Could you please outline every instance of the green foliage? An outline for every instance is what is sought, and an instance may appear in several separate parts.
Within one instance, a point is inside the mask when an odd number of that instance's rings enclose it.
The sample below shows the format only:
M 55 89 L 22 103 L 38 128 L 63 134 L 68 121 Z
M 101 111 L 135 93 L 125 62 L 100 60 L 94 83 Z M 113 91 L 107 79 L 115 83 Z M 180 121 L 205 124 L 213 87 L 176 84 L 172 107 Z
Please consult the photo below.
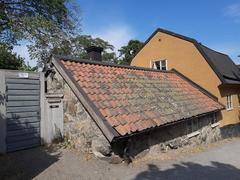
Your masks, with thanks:
M 28 64 L 30 63 L 25 64 L 24 59 L 25 58 L 20 57 L 20 56 L 13 52 L 13 47 L 11 45 L 4 43 L 0 43 L 0 69 L 7 69 L 16 70 L 33 71 L 37 71 L 37 67 L 32 67 Z
M 116 60 L 116 56 L 114 52 L 114 47 L 107 42 L 99 38 L 94 38 L 89 35 L 77 35 L 77 36 L 62 40 L 60 44 L 58 40 L 54 45 L 56 46 L 52 47 L 50 46 L 51 44 L 46 45 L 42 45 L 42 43 L 37 44 L 28 46 L 30 54 L 32 58 L 41 59 L 40 63 L 41 61 L 44 65 L 47 62 L 51 54 L 54 54 L 68 56 L 72 56 L 80 58 L 87 59 L 87 54 L 85 49 L 90 46 L 95 46 L 102 47 L 103 49 L 103 61 L 112 61 Z
M 76 26 L 77 18 L 73 13 L 71 13 L 69 7 L 65 0 L 0 0 L 0 36 L 1 40 L 10 43 L 16 43 L 16 41 L 25 38 L 30 40 L 42 38 L 43 36 L 50 35 L 58 36 L 64 33 L 67 34 L 72 32 Z
M 80 35 L 76 37 L 71 39 L 72 51 L 72 55 L 80 58 L 87 59 L 87 54 L 85 50 L 88 47 L 93 46 L 102 47 L 103 49 L 102 58 L 103 56 L 103 61 L 113 61 L 116 57 L 116 56 L 113 50 L 114 50 L 114 46 L 105 41 L 100 38 L 93 38 L 92 36 L 88 35 Z
M 130 65 L 131 61 L 132 58 L 134 54 L 136 54 L 138 50 L 142 47 L 144 43 L 138 40 L 130 40 L 126 46 L 122 46 L 121 49 L 117 50 L 120 52 L 119 64 Z
M 12 46 L 2 43 L 0 43 L 0 69 L 8 69 L 17 70 L 22 68 L 24 64 L 24 59 L 19 56 L 17 56 L 17 54 L 12 52 L 13 48 Z
M 33 67 L 30 66 L 28 62 L 26 63 L 28 64 L 23 63 L 22 67 L 18 70 L 28 71 L 32 71 L 36 72 L 38 69 L 38 67 L 37 66 Z
M 43 64 L 46 57 L 46 53 L 37 56 L 33 52 L 37 51 L 41 51 L 45 52 L 46 50 L 51 51 L 52 49 L 61 47 L 62 43 L 66 41 L 71 37 L 76 34 L 79 30 L 79 21 L 80 23 L 79 9 L 78 5 L 74 3 L 74 0 L 8 0 L 0 0 L 0 42 L 7 43 L 12 45 L 16 45 L 18 41 L 24 39 L 32 43 L 29 48 L 31 57 L 38 59 L 39 64 Z
M 141 47 L 143 43 L 137 40 L 133 40 L 129 41 L 128 45 L 122 47 L 119 51 L 121 56 L 117 57 L 113 46 L 106 41 L 99 38 L 94 38 L 88 35 L 79 35 L 80 29 L 78 28 L 80 20 L 79 7 L 75 0 L 0 0 L 0 42 L 12 45 L 17 45 L 17 42 L 24 39 L 31 43 L 28 47 L 31 59 L 37 59 L 38 63 L 38 66 L 43 66 L 48 60 L 51 54 L 54 54 L 70 56 L 75 56 L 81 58 L 87 58 L 85 48 L 91 46 L 98 46 L 103 48 L 103 61 L 108 61 L 121 64 L 130 64 L 132 56 Z M 8 50 L 4 49 L 4 54 L 0 56 L 3 56 L 7 54 L 12 57 L 15 57 L 15 62 L 12 58 L 8 63 L 12 62 L 14 64 L 5 64 L 6 67 L 17 69 L 21 68 L 24 70 L 36 70 L 36 68 L 31 68 L 28 64 L 24 64 L 22 58 L 13 54 L 9 46 Z

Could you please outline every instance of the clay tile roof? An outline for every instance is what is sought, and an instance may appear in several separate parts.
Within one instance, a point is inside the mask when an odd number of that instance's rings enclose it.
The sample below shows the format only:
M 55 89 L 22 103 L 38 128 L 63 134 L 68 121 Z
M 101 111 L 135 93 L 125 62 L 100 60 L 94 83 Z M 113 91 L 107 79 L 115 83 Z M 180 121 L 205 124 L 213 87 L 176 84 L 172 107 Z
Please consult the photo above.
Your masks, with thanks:
M 222 109 L 224 107 L 214 99 L 205 94 L 199 89 L 194 86 L 188 81 L 175 72 L 173 71 L 162 71 L 131 67 L 125 67 L 100 63 L 95 63 L 88 61 L 74 61 L 70 59 L 59 58 L 61 59 L 55 61 L 67 72 L 68 76 L 72 76 L 72 80 L 81 91 L 93 105 L 95 111 L 99 111 L 106 124 L 121 136 L 168 124 L 199 115 Z

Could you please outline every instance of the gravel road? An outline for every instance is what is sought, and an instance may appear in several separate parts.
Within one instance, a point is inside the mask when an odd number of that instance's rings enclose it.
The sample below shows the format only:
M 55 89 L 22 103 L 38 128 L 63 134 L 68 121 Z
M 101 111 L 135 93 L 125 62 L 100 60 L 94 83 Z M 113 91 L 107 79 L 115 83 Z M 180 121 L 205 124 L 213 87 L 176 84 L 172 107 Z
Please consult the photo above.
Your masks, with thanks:
M 106 162 L 83 156 L 79 153 L 68 150 L 61 150 L 54 148 L 38 148 L 12 153 L 5 156 L 0 156 L 0 179 L 42 179 L 47 180 L 62 179 L 99 180 L 97 179 L 108 180 L 120 179 L 127 180 L 160 180 L 164 179 L 171 180 L 213 180 L 217 179 L 220 180 L 240 180 L 240 139 L 234 139 L 208 149 L 203 152 L 193 153 L 175 158 L 171 160 L 151 160 L 140 163 L 141 164 L 135 163 L 129 165 L 123 164 L 114 165 Z

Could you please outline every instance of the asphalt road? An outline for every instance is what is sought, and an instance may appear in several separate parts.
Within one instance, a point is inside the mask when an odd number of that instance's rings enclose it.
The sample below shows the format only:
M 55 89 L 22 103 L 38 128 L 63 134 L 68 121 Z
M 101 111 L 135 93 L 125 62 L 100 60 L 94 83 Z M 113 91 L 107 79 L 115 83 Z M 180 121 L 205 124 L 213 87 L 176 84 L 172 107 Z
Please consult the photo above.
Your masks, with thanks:
M 94 159 L 86 160 L 86 157 L 81 156 L 81 154 L 67 150 L 61 150 L 41 148 L 37 148 L 29 150 L 21 151 L 4 156 L 0 156 L 0 179 L 40 179 L 47 180 L 62 179 L 99 180 L 97 179 L 108 180 L 120 179 L 127 180 L 190 180 L 240 180 L 240 139 L 236 139 L 229 142 L 225 142 L 204 152 L 191 154 L 179 157 L 174 160 L 150 160 L 140 164 L 129 165 L 121 164 L 115 165 L 107 163 L 107 162 Z

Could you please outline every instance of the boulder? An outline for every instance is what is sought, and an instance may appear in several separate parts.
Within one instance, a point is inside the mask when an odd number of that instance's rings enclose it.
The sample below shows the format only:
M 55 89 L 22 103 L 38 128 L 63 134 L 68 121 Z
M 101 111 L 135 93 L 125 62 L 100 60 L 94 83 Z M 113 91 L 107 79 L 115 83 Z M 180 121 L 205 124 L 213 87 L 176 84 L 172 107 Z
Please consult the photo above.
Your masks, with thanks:
M 111 155 L 111 146 L 107 140 L 103 137 L 97 137 L 99 138 L 94 138 L 92 141 L 92 151 L 95 156 L 101 158 L 105 156 L 107 156 Z

